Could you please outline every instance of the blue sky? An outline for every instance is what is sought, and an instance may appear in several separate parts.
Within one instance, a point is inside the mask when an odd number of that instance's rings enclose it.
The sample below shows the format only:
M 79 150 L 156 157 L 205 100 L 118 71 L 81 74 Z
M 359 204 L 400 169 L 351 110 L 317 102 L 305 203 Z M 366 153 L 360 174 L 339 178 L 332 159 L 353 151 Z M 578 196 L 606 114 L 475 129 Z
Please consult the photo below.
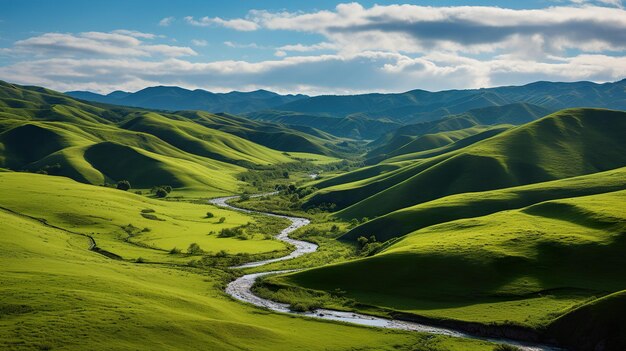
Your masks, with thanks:
M 536 80 L 572 81 L 577 80 L 610 81 L 622 79 L 626 74 L 626 16 L 620 0 L 454 1 L 361 1 L 352 3 L 332 1 L 106 1 L 0 1 L 0 79 L 22 84 L 42 85 L 57 90 L 90 90 L 104 93 L 119 89 L 133 91 L 152 85 L 174 85 L 218 91 L 265 89 L 286 93 L 314 94 L 404 91 L 417 88 L 432 90 L 467 88 L 526 83 Z

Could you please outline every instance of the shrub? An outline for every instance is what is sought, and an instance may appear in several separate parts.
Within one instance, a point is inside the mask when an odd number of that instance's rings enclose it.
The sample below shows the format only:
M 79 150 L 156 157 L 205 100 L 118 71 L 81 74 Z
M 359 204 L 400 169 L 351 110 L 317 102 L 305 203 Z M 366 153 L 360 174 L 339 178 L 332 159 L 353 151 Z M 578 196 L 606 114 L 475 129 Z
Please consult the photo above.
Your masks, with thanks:
M 141 257 L 138 257 L 135 261 L 137 263 L 143 263 L 147 262 Z
M 129 181 L 127 180 L 122 180 L 118 182 L 116 186 L 117 189 L 126 191 L 132 188 Z
M 214 216 L 215 215 L 211 212 L 207 212 L 206 214 L 206 218 L 213 218 Z
M 282 178 L 289 179 L 290 175 L 289 177 L 289 172 L 285 171 L 284 171 L 282 175 L 284 177 Z
M 180 254 L 181 252 L 181 250 L 175 247 L 173 248 L 169 251 L 169 254 Z
M 226 218 L 225 217 L 221 217 L 218 221 L 219 224 L 220 222 L 220 224 L 225 222 Z
M 159 198 L 163 198 L 167 197 L 168 193 L 165 189 L 161 188 L 160 188 L 156 190 L 156 196 Z
M 245 193 L 241 195 L 239 199 L 241 201 L 246 201 L 250 199 L 250 195 L 249 194 L 245 194 Z
M 362 236 L 360 236 L 357 240 L 358 244 L 361 249 L 366 246 L 369 240 L 366 237 Z
M 171 186 L 167 185 L 163 186 L 162 187 L 168 194 L 172 192 L 172 190 L 173 190 Z
M 204 253 L 204 252 L 197 243 L 191 243 L 188 248 L 187 251 L 187 253 L 194 255 L 198 255 Z

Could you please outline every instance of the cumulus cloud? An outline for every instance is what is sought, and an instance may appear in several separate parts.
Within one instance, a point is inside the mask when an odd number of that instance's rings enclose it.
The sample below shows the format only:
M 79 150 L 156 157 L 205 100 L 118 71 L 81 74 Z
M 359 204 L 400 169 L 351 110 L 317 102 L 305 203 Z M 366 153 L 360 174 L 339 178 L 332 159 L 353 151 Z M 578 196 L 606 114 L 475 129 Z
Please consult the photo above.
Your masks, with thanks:
M 65 56 L 84 55 L 129 56 L 148 56 L 159 55 L 175 57 L 196 55 L 197 53 L 191 48 L 178 46 L 145 44 L 140 38 L 152 39 L 156 35 L 133 31 L 119 30 L 108 33 L 104 32 L 85 32 L 77 34 L 59 33 L 47 33 L 15 42 L 11 51 L 15 53 L 34 53 L 39 55 L 48 54 Z
M 175 20 L 175 17 L 166 17 L 162 19 L 161 19 L 158 24 L 160 26 L 166 27 L 171 25 Z
M 205 27 L 212 26 L 221 26 L 232 29 L 240 31 L 253 31 L 259 28 L 258 24 L 252 21 L 244 19 L 237 19 L 225 20 L 219 17 L 209 18 L 210 17 L 205 17 L 195 20 L 193 16 L 188 16 L 184 18 L 186 22 L 192 25 L 197 26 Z
M 42 85 L 59 90 L 87 89 L 102 92 L 120 89 L 136 90 L 149 85 L 166 84 L 219 91 L 232 90 L 266 89 L 288 93 L 351 93 L 381 91 L 404 91 L 418 88 L 432 90 L 473 88 L 511 84 L 522 84 L 537 80 L 569 81 L 588 80 L 603 82 L 623 79 L 626 74 L 626 11 L 614 6 L 593 6 L 586 2 L 575 6 L 560 6 L 529 10 L 519 10 L 482 6 L 434 7 L 410 5 L 397 5 L 364 7 L 357 3 L 341 4 L 332 10 L 293 13 L 256 10 L 239 19 L 225 19 L 217 17 L 184 18 L 190 25 L 225 27 L 240 31 L 267 30 L 296 31 L 299 38 L 308 36 L 322 42 L 296 41 L 280 46 L 266 46 L 261 43 L 224 42 L 225 47 L 274 50 L 275 57 L 253 62 L 240 59 L 213 61 L 199 56 L 192 61 L 183 57 L 197 54 L 192 48 L 159 44 L 159 37 L 151 34 L 125 30 L 71 34 L 48 33 L 18 41 L 8 50 L 12 53 L 27 53 L 22 58 L 0 68 L 0 79 L 26 84 Z M 205 40 L 191 40 L 193 46 L 204 46 Z M 240 54 L 234 50 L 226 50 L 232 54 Z
M 192 39 L 191 41 L 192 45 L 202 47 L 204 47 L 208 45 L 208 42 L 206 40 L 198 39 Z
M 419 88 L 434 90 L 454 88 L 474 88 L 495 85 L 527 82 L 528 76 L 534 79 L 568 81 L 585 79 L 599 81 L 617 80 L 623 77 L 626 58 L 601 55 L 581 55 L 549 63 L 496 59 L 486 61 L 446 54 L 412 57 L 397 53 L 379 52 L 364 52 L 352 56 L 330 55 L 289 57 L 281 59 L 253 62 L 231 60 L 207 62 L 194 62 L 173 58 L 157 61 L 148 61 L 137 58 L 125 59 L 119 58 L 97 59 L 56 58 L 20 62 L 6 67 L 0 67 L 0 77 L 16 83 L 42 85 L 59 90 L 87 89 L 104 92 L 120 89 L 131 90 L 157 84 L 178 85 L 192 88 L 199 87 L 216 91 L 238 89 L 269 89 L 281 92 L 300 92 L 312 94 L 329 93 L 351 93 L 375 91 L 404 91 Z
M 334 11 L 320 11 L 307 13 L 271 12 L 255 9 L 248 14 L 247 21 L 252 21 L 261 28 L 315 33 L 323 35 L 332 43 L 346 51 L 384 50 L 397 52 L 420 53 L 438 50 L 478 53 L 509 49 L 521 40 L 541 39 L 546 50 L 561 51 L 568 49 L 578 49 L 587 51 L 622 50 L 626 49 L 626 13 L 623 9 L 594 6 L 570 7 L 553 7 L 541 9 L 519 10 L 482 6 L 437 7 L 410 5 L 376 5 L 366 9 L 358 3 L 338 4 Z

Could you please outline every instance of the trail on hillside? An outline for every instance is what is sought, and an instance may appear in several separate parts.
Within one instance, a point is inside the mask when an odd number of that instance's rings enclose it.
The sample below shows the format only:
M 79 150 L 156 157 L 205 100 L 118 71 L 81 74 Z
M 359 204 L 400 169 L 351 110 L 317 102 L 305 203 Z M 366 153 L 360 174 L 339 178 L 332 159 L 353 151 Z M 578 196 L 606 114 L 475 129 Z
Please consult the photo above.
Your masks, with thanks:
M 296 312 L 291 310 L 289 305 L 263 298 L 254 294 L 252 288 L 258 278 L 268 275 L 294 272 L 302 269 L 270 271 L 244 275 L 229 283 L 225 290 L 227 294 L 238 300 L 277 312 L 286 313 L 306 317 L 351 323 L 365 326 L 412 331 L 487 341 L 515 346 L 526 351 L 555 351 L 563 349 L 550 346 L 529 343 L 508 339 L 483 337 L 469 334 L 463 331 L 419 323 L 383 318 L 364 314 L 326 309 L 317 309 L 306 312 Z M 228 201 L 238 199 L 239 195 L 209 199 L 211 204 L 237 211 L 248 213 L 255 213 L 287 219 L 292 223 L 275 236 L 279 240 L 293 245 L 296 249 L 288 255 L 278 258 L 252 262 L 229 268 L 238 269 L 261 266 L 269 263 L 296 258 L 317 251 L 318 245 L 309 242 L 288 238 L 290 233 L 309 224 L 310 220 L 304 218 L 281 215 L 259 211 L 244 209 L 228 203 Z M 277 194 L 275 193 L 267 193 L 251 196 L 256 197 Z

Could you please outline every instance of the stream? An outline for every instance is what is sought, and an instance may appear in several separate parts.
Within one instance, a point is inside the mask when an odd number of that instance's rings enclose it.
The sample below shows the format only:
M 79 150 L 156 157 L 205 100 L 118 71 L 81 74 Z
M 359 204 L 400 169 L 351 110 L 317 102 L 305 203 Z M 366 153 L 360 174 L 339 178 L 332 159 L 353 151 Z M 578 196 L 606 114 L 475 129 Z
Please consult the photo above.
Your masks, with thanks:
M 513 345 L 525 351 L 556 351 L 562 349 L 549 346 L 516 341 L 509 339 L 482 337 L 451 329 L 412 322 L 390 319 L 357 313 L 325 309 L 317 309 L 306 312 L 299 312 L 291 311 L 288 304 L 277 302 L 260 297 L 254 294 L 251 289 L 258 278 L 267 275 L 294 272 L 301 269 L 287 270 L 270 271 L 244 275 L 229 283 L 224 291 L 235 299 L 278 312 L 307 317 L 337 321 L 367 326 L 412 331 L 488 341 L 497 343 Z M 232 205 L 227 202 L 239 198 L 239 196 L 229 196 L 208 200 L 211 204 L 237 211 L 248 213 L 256 213 L 274 217 L 279 217 L 289 220 L 291 224 L 274 237 L 294 246 L 295 250 L 288 255 L 282 257 L 247 263 L 242 265 L 230 267 L 232 269 L 240 269 L 261 266 L 270 263 L 290 259 L 317 251 L 318 245 L 308 242 L 289 238 L 288 234 L 311 223 L 308 219 L 250 210 L 241 208 Z M 277 194 L 275 192 L 250 196 L 257 197 Z

